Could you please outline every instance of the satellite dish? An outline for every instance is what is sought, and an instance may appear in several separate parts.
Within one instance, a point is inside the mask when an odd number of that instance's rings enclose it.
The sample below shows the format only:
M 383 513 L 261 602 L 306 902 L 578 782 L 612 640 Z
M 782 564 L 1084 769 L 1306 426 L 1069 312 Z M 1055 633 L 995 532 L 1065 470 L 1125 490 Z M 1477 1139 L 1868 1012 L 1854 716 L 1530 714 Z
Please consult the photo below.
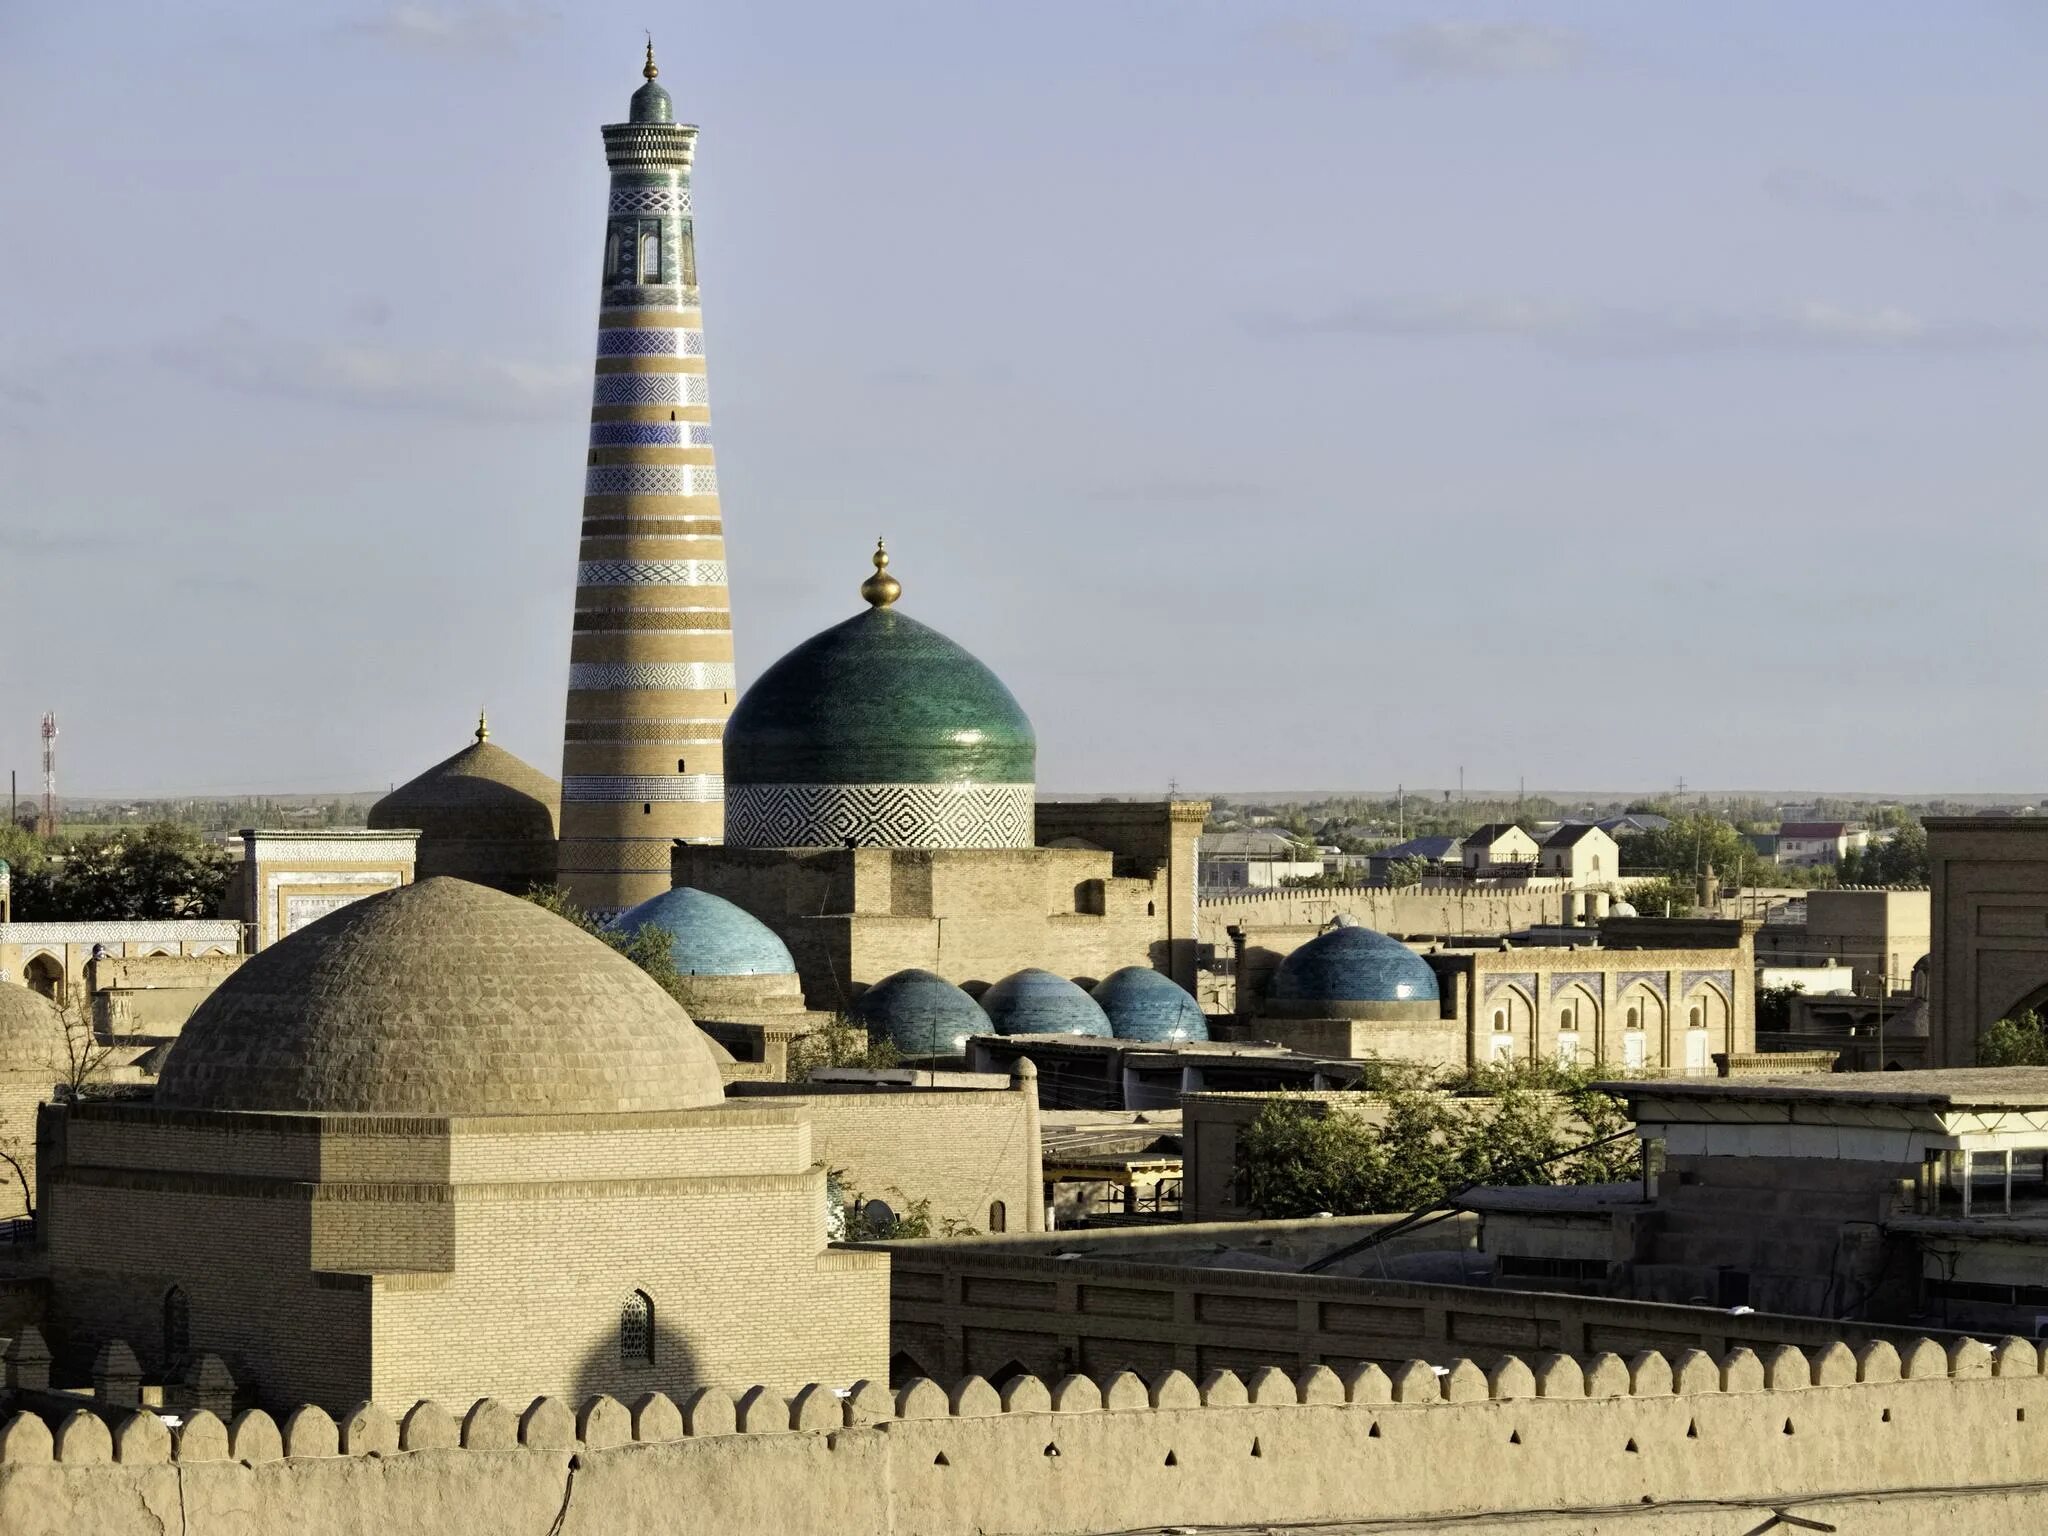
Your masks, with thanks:
M 895 1213 L 886 1201 L 877 1199 L 864 1202 L 860 1211 L 865 1221 L 870 1225 L 877 1228 L 886 1228 L 892 1226 L 897 1220 Z

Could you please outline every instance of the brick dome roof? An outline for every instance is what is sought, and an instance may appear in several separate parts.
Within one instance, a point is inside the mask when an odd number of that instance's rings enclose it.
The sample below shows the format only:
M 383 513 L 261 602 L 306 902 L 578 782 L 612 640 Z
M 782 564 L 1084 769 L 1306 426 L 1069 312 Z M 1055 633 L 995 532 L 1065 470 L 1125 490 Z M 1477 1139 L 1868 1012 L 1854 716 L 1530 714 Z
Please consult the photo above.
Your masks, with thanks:
M 67 1059 L 63 1018 L 56 1004 L 27 986 L 0 980 L 0 1072 L 62 1072 Z
M 504 1115 L 623 1112 L 693 1108 L 718 1103 L 724 1094 L 713 1051 L 679 1004 L 629 961 L 598 939 L 523 899 L 452 878 L 433 878 L 345 906 L 248 960 L 197 1008 L 163 1061 L 155 1101 L 169 1108 L 430 1115 Z
M 426 836 L 486 839 L 527 838 L 552 845 L 556 836 L 561 791 L 558 782 L 487 739 L 479 726 L 479 738 L 468 747 L 437 764 L 373 803 L 366 824 L 376 829 L 417 828 Z

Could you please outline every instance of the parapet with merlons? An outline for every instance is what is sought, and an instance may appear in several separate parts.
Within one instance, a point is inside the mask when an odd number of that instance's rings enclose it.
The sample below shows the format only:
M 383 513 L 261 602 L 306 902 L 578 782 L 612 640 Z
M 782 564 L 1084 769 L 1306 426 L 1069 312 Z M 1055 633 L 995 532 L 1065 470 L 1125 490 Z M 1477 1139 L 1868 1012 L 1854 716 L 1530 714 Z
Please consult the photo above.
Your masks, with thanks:
M 2048 1516 L 2041 1436 L 2048 1425 L 2048 1377 L 2033 1343 L 2010 1337 L 1992 1346 L 1973 1340 L 1775 1350 L 1499 1359 L 1487 1370 L 1468 1360 L 1234 1373 L 1037 1377 L 806 1387 L 789 1396 L 764 1387 L 618 1400 L 418 1403 L 398 1418 L 367 1402 L 339 1419 L 308 1405 L 278 1420 L 253 1408 L 228 1418 L 198 1407 L 173 1426 L 158 1412 L 83 1401 L 69 1413 L 17 1412 L 0 1427 L 0 1531 L 156 1532 L 166 1507 L 194 1530 L 290 1528 L 299 1536 L 346 1530 L 465 1529 L 631 1529 L 655 1499 L 733 1536 L 1070 1532 L 1164 1525 L 1423 1520 L 1487 1513 L 1603 1509 L 1697 1499 L 1771 1507 L 1787 1500 L 1855 1502 L 1859 1490 L 1999 1497 L 2007 1517 Z

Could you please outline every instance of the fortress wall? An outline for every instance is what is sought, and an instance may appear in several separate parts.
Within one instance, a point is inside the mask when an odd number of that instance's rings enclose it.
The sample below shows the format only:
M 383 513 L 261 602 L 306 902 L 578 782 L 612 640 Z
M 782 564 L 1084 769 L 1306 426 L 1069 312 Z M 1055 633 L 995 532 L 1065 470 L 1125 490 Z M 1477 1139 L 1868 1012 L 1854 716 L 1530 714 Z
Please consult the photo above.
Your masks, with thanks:
M 1488 1372 L 1471 1362 L 1231 1374 L 1012 1379 L 1000 1392 L 981 1378 L 880 1389 L 703 1392 L 679 1406 L 653 1395 L 627 1408 L 611 1399 L 411 1408 L 401 1421 L 368 1406 L 336 1420 L 304 1408 L 279 1423 L 252 1411 L 229 1424 L 197 1411 L 174 1433 L 152 1414 L 76 1410 L 55 1428 L 25 1413 L 0 1426 L 0 1528 L 19 1536 L 90 1530 L 109 1536 L 157 1536 L 161 1532 L 495 1536 L 504 1531 L 667 1529 L 684 1509 L 692 1526 L 736 1536 L 958 1536 L 1037 1536 L 1159 1527 L 1376 1520 L 1392 1531 L 1474 1516 L 1535 1517 L 1517 1530 L 1667 1533 L 1753 1531 L 1775 1506 L 1867 1535 L 1940 1526 L 1950 1536 L 2039 1528 L 2048 1509 L 2048 1388 L 2033 1344 L 1921 1341 L 1899 1350 L 1887 1343 L 1756 1353 L 1503 1358 Z
M 1386 933 L 1502 933 L 1561 921 L 1567 888 L 1561 883 L 1556 888 L 1535 890 L 1457 887 L 1385 887 L 1291 888 L 1204 898 L 1198 908 L 1200 942 L 1229 950 L 1229 926 L 1253 923 L 1261 926 L 1306 924 L 1321 928 L 1339 913 L 1351 914 L 1361 924 Z

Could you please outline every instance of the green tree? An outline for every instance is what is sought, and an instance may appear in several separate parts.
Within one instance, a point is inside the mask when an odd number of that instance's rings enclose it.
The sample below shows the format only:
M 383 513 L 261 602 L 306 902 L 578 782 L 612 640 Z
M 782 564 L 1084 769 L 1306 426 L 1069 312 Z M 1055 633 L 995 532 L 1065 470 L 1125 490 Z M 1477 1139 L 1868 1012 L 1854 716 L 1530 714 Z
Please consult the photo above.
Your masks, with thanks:
M 2039 1011 L 2027 1010 L 2018 1015 L 1999 1020 L 1978 1037 L 1976 1056 L 1978 1066 L 2048 1066 L 2048 1034 Z
M 1667 915 L 1688 916 L 1697 906 L 1697 889 L 1694 881 L 1671 876 L 1662 876 L 1631 885 L 1621 897 L 1634 907 L 1638 914 L 1645 917 L 1659 917 Z
M 1926 831 L 1918 822 L 1909 822 L 1899 826 L 1894 836 L 1885 842 L 1846 854 L 1839 867 L 1839 880 L 1845 884 L 1880 885 L 1926 885 L 1930 879 Z
M 884 1069 L 898 1065 L 903 1057 L 892 1042 L 881 1036 L 870 1036 L 864 1027 L 841 1016 L 836 1016 L 826 1025 L 791 1042 L 788 1049 L 787 1068 L 789 1081 L 807 1082 L 815 1071 L 828 1068 Z
M 1723 878 L 1739 878 L 1741 870 L 1758 862 L 1757 852 L 1734 826 L 1716 816 L 1697 812 L 1673 818 L 1668 827 L 1643 831 L 1621 840 L 1622 866 L 1627 873 L 1662 874 L 1692 878 L 1710 866 Z
M 217 914 L 234 869 L 234 858 L 224 846 L 207 840 L 191 827 L 171 822 L 156 822 L 137 828 L 91 834 L 49 847 L 41 859 L 28 859 L 26 869 L 17 867 L 14 880 L 14 915 L 23 921 L 144 919 L 206 917 Z
M 580 906 L 561 886 L 535 886 L 526 891 L 526 899 L 583 929 L 631 960 L 679 1002 L 683 1001 L 683 981 L 674 963 L 668 936 L 651 924 L 629 934 L 602 922 Z
M 1399 888 L 1420 885 L 1434 868 L 1433 862 L 1424 857 L 1411 855 L 1391 862 L 1387 867 L 1386 880 L 1391 887 Z

